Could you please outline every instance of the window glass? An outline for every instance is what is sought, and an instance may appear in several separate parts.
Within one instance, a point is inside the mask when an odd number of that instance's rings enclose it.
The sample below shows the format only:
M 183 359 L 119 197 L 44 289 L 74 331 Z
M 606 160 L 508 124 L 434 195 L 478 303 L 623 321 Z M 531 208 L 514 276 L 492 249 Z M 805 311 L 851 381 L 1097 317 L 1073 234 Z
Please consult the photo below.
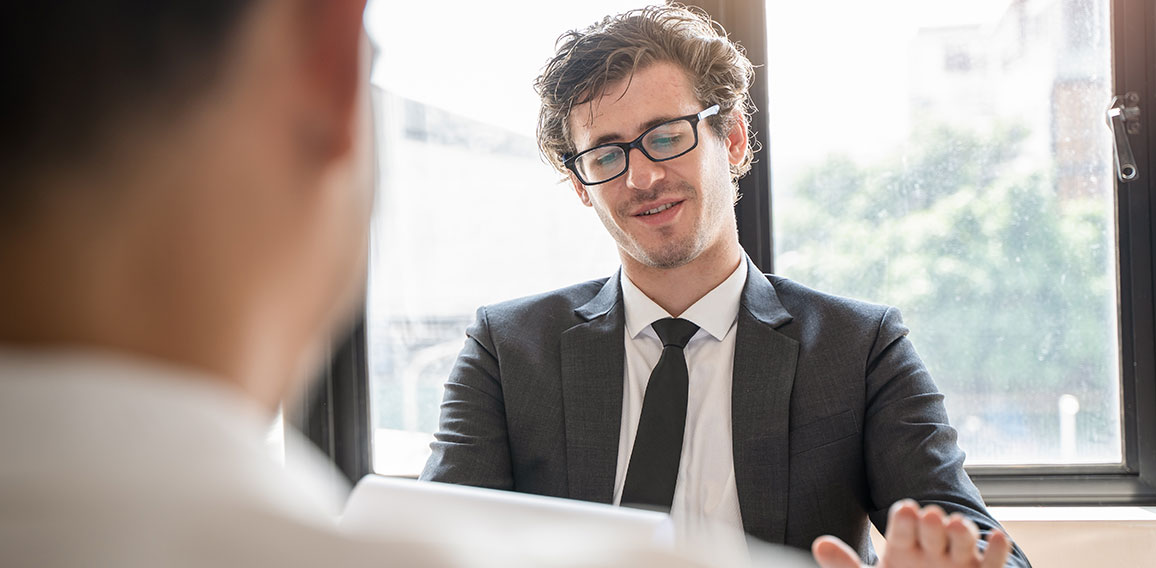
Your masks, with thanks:
M 614 244 L 593 213 L 581 205 L 568 183 L 538 156 L 534 135 L 538 105 L 531 83 L 551 55 L 558 35 L 644 3 L 619 0 L 555 3 L 528 0 L 488 2 L 458 0 L 439 2 L 393 2 L 373 0 L 367 8 L 366 27 L 377 52 L 372 76 L 379 148 L 379 192 L 373 230 L 367 324 L 375 471 L 385 474 L 416 475 L 424 465 L 437 423 L 443 385 L 479 306 L 610 275 L 618 265 Z
M 1112 153 L 1104 112 L 1111 97 L 1109 0 L 880 0 L 826 0 L 818 2 L 768 2 L 769 145 L 773 175 L 775 268 L 778 273 L 821 290 L 900 307 L 912 332 L 910 336 L 940 387 L 969 464 L 1120 463 L 1121 445 Z

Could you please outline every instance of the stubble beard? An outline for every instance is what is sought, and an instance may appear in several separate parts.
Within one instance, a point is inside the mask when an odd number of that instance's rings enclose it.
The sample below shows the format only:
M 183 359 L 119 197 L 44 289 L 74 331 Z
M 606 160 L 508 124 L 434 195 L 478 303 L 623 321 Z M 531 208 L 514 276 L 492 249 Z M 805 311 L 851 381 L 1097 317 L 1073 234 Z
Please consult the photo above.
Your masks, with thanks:
M 669 239 L 664 237 L 658 246 L 647 249 L 632 236 L 615 223 L 611 215 L 602 209 L 598 209 L 597 213 L 622 252 L 647 267 L 658 269 L 673 269 L 686 265 L 695 259 L 709 246 L 714 232 L 703 226 L 701 217 L 694 220 L 694 225 L 688 234 L 680 238 L 673 235 L 673 228 L 667 228 L 662 231 L 672 233 Z M 645 193 L 640 193 L 629 203 L 619 208 L 619 216 L 626 219 L 640 204 L 654 201 L 662 197 L 678 197 L 689 200 L 702 197 L 702 193 L 686 181 L 681 181 L 673 188 L 665 184 Z M 708 222 L 718 214 L 713 211 L 708 216 Z M 703 207 L 709 207 L 710 203 L 703 203 Z

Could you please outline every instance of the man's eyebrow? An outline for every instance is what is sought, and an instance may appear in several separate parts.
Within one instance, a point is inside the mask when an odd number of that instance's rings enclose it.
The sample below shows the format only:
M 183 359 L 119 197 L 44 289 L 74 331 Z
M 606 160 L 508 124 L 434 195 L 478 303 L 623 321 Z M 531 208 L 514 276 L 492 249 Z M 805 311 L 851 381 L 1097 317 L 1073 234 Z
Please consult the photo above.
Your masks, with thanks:
M 608 133 L 599 137 L 592 142 L 591 148 L 617 141 L 624 141 L 619 133 Z M 663 116 L 651 120 L 641 125 L 640 132 L 644 132 L 658 125 L 680 118 L 680 116 Z

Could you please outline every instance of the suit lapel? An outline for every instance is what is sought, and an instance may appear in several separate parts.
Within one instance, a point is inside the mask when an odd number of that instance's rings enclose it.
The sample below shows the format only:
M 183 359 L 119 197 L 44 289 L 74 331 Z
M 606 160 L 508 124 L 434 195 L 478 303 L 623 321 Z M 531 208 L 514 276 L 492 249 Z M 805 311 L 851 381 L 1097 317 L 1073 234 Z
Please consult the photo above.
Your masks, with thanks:
M 563 332 L 561 339 L 561 376 L 565 424 L 569 498 L 605 503 L 612 503 L 621 423 L 624 373 L 624 317 L 618 273 L 615 273 L 592 300 L 574 312 L 586 321 Z
M 775 329 L 791 321 L 791 316 L 781 304 L 770 281 L 748 260 L 749 271 L 739 310 L 732 382 L 732 420 L 734 467 L 741 512 L 745 531 L 770 542 L 782 543 L 785 539 L 789 484 L 789 409 L 798 353 L 798 343 Z

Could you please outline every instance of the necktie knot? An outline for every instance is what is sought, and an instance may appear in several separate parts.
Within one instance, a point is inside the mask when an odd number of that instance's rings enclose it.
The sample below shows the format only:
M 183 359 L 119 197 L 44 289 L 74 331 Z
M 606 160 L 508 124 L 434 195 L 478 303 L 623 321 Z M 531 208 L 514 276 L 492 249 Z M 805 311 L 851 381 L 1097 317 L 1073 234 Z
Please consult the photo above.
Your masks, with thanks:
M 652 327 L 658 336 L 664 347 L 676 347 L 680 349 L 684 348 L 689 341 L 695 334 L 698 330 L 699 326 L 685 319 L 672 318 L 663 318 L 652 323 Z

